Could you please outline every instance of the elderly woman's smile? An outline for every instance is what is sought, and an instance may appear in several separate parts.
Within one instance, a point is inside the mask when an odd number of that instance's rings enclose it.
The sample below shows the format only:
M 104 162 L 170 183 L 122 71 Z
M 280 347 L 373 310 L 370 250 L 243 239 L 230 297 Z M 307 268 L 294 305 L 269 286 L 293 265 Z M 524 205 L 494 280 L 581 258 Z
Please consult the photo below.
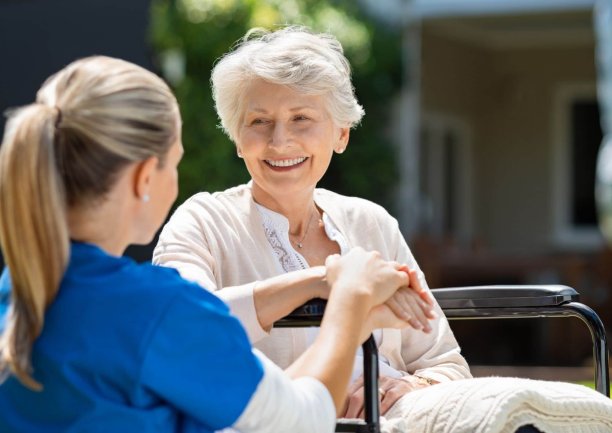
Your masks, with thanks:
M 274 160 L 270 159 L 264 161 L 273 168 L 281 171 L 295 168 L 301 165 L 309 158 L 307 157 L 298 157 L 300 158 L 284 159 L 278 159 Z

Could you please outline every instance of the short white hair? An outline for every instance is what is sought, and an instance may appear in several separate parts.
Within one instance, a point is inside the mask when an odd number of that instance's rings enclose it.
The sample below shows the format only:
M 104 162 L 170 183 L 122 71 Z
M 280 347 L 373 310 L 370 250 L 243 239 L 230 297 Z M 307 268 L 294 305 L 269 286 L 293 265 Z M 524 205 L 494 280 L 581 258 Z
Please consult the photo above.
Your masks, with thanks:
M 359 123 L 364 114 L 364 110 L 355 97 L 351 76 L 350 64 L 344 55 L 342 46 L 334 36 L 329 34 L 316 34 L 304 27 L 291 26 L 272 32 L 259 29 L 250 30 L 232 51 L 221 57 L 213 68 L 211 80 L 216 109 L 224 132 L 235 142 L 243 114 L 243 94 L 255 79 L 261 79 L 274 84 L 285 85 L 300 93 L 324 96 L 327 109 L 335 123 L 341 127 L 353 127 Z

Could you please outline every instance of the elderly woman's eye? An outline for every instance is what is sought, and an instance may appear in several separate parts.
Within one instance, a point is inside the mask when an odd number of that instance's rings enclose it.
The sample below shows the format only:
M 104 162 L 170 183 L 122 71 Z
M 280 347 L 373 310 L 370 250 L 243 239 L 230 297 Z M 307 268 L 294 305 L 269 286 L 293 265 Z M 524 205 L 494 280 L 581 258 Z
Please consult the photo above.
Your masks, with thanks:
M 249 123 L 252 125 L 259 125 L 267 123 L 265 119 L 257 118 L 255 119 L 254 119 Z
M 303 115 L 296 115 L 295 117 L 294 115 L 294 120 L 298 121 L 309 120 L 309 118 L 307 116 Z

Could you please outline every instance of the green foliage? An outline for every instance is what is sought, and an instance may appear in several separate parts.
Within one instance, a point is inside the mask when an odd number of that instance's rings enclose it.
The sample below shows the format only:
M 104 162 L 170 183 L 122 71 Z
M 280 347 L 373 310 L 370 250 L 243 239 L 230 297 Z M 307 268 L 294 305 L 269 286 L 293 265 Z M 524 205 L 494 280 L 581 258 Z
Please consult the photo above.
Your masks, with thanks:
M 174 87 L 183 115 L 183 141 L 186 153 L 180 168 L 181 193 L 178 203 L 200 190 L 215 191 L 242 183 L 250 178 L 241 160 L 236 156 L 235 147 L 219 128 L 210 88 L 210 72 L 216 59 L 222 55 L 252 27 L 275 28 L 279 25 L 294 24 L 306 25 L 317 31 L 331 32 L 339 39 L 353 68 L 353 80 L 359 100 L 366 110 L 366 115 L 360 126 L 353 130 L 347 152 L 335 158 L 320 186 L 345 194 L 368 198 L 390 208 L 398 171 L 395 159 L 395 151 L 386 133 L 390 107 L 401 83 L 400 36 L 377 25 L 362 12 L 354 1 L 311 0 L 153 0 L 151 12 L 151 37 L 160 68 Z M 172 73 L 172 64 L 180 66 L 177 74 Z

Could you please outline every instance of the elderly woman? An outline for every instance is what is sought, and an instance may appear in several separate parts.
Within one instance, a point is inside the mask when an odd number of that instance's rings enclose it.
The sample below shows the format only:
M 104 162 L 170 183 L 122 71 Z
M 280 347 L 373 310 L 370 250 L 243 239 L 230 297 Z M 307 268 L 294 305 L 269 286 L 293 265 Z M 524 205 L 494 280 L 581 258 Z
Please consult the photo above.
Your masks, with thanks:
M 383 258 L 407 264 L 417 277 L 412 279 L 411 288 L 402 289 L 387 303 L 392 310 L 412 325 L 403 330 L 384 329 L 375 333 L 381 359 L 382 413 L 386 412 L 399 397 L 411 391 L 437 383 L 470 377 L 470 372 L 441 309 L 435 304 L 435 315 L 428 312 L 426 306 L 430 296 L 424 277 L 399 230 L 397 221 L 380 206 L 362 199 L 344 196 L 316 187 L 329 166 L 333 153 L 341 154 L 347 150 L 351 128 L 358 124 L 364 112 L 355 97 L 351 81 L 349 64 L 338 41 L 329 34 L 314 34 L 303 28 L 289 28 L 248 37 L 232 51 L 219 60 L 212 73 L 212 83 L 217 111 L 224 130 L 234 143 L 252 178 L 251 182 L 221 192 L 196 194 L 179 207 L 162 231 L 153 259 L 156 263 L 177 268 L 182 276 L 214 291 L 242 321 L 253 344 L 284 369 L 310 346 L 318 329 L 272 329 L 274 322 L 308 300 L 317 297 L 327 298 L 330 290 L 321 266 L 331 254 L 344 254 L 354 246 L 379 252 Z M 362 411 L 360 372 L 361 361 L 356 359 L 351 397 L 344 413 L 348 417 L 358 417 Z
M 175 270 L 137 263 L 121 256 L 129 243 L 149 243 L 163 221 L 177 195 L 177 167 L 183 154 L 180 114 L 174 96 L 161 78 L 131 63 L 106 57 L 91 57 L 74 62 L 50 78 L 40 90 L 35 102 L 12 112 L 0 150 L 0 243 L 8 266 L 0 278 L 0 432 L 140 432 L 208 433 L 231 426 L 243 433 L 333 432 L 337 412 L 343 407 L 355 350 L 375 326 L 407 326 L 382 304 L 399 288 L 409 284 L 404 266 L 383 260 L 380 256 L 356 247 L 346 255 L 329 257 L 323 269 L 333 289 L 328 305 L 331 310 L 315 343 L 285 373 L 250 346 L 246 333 L 218 297 L 179 277 Z

